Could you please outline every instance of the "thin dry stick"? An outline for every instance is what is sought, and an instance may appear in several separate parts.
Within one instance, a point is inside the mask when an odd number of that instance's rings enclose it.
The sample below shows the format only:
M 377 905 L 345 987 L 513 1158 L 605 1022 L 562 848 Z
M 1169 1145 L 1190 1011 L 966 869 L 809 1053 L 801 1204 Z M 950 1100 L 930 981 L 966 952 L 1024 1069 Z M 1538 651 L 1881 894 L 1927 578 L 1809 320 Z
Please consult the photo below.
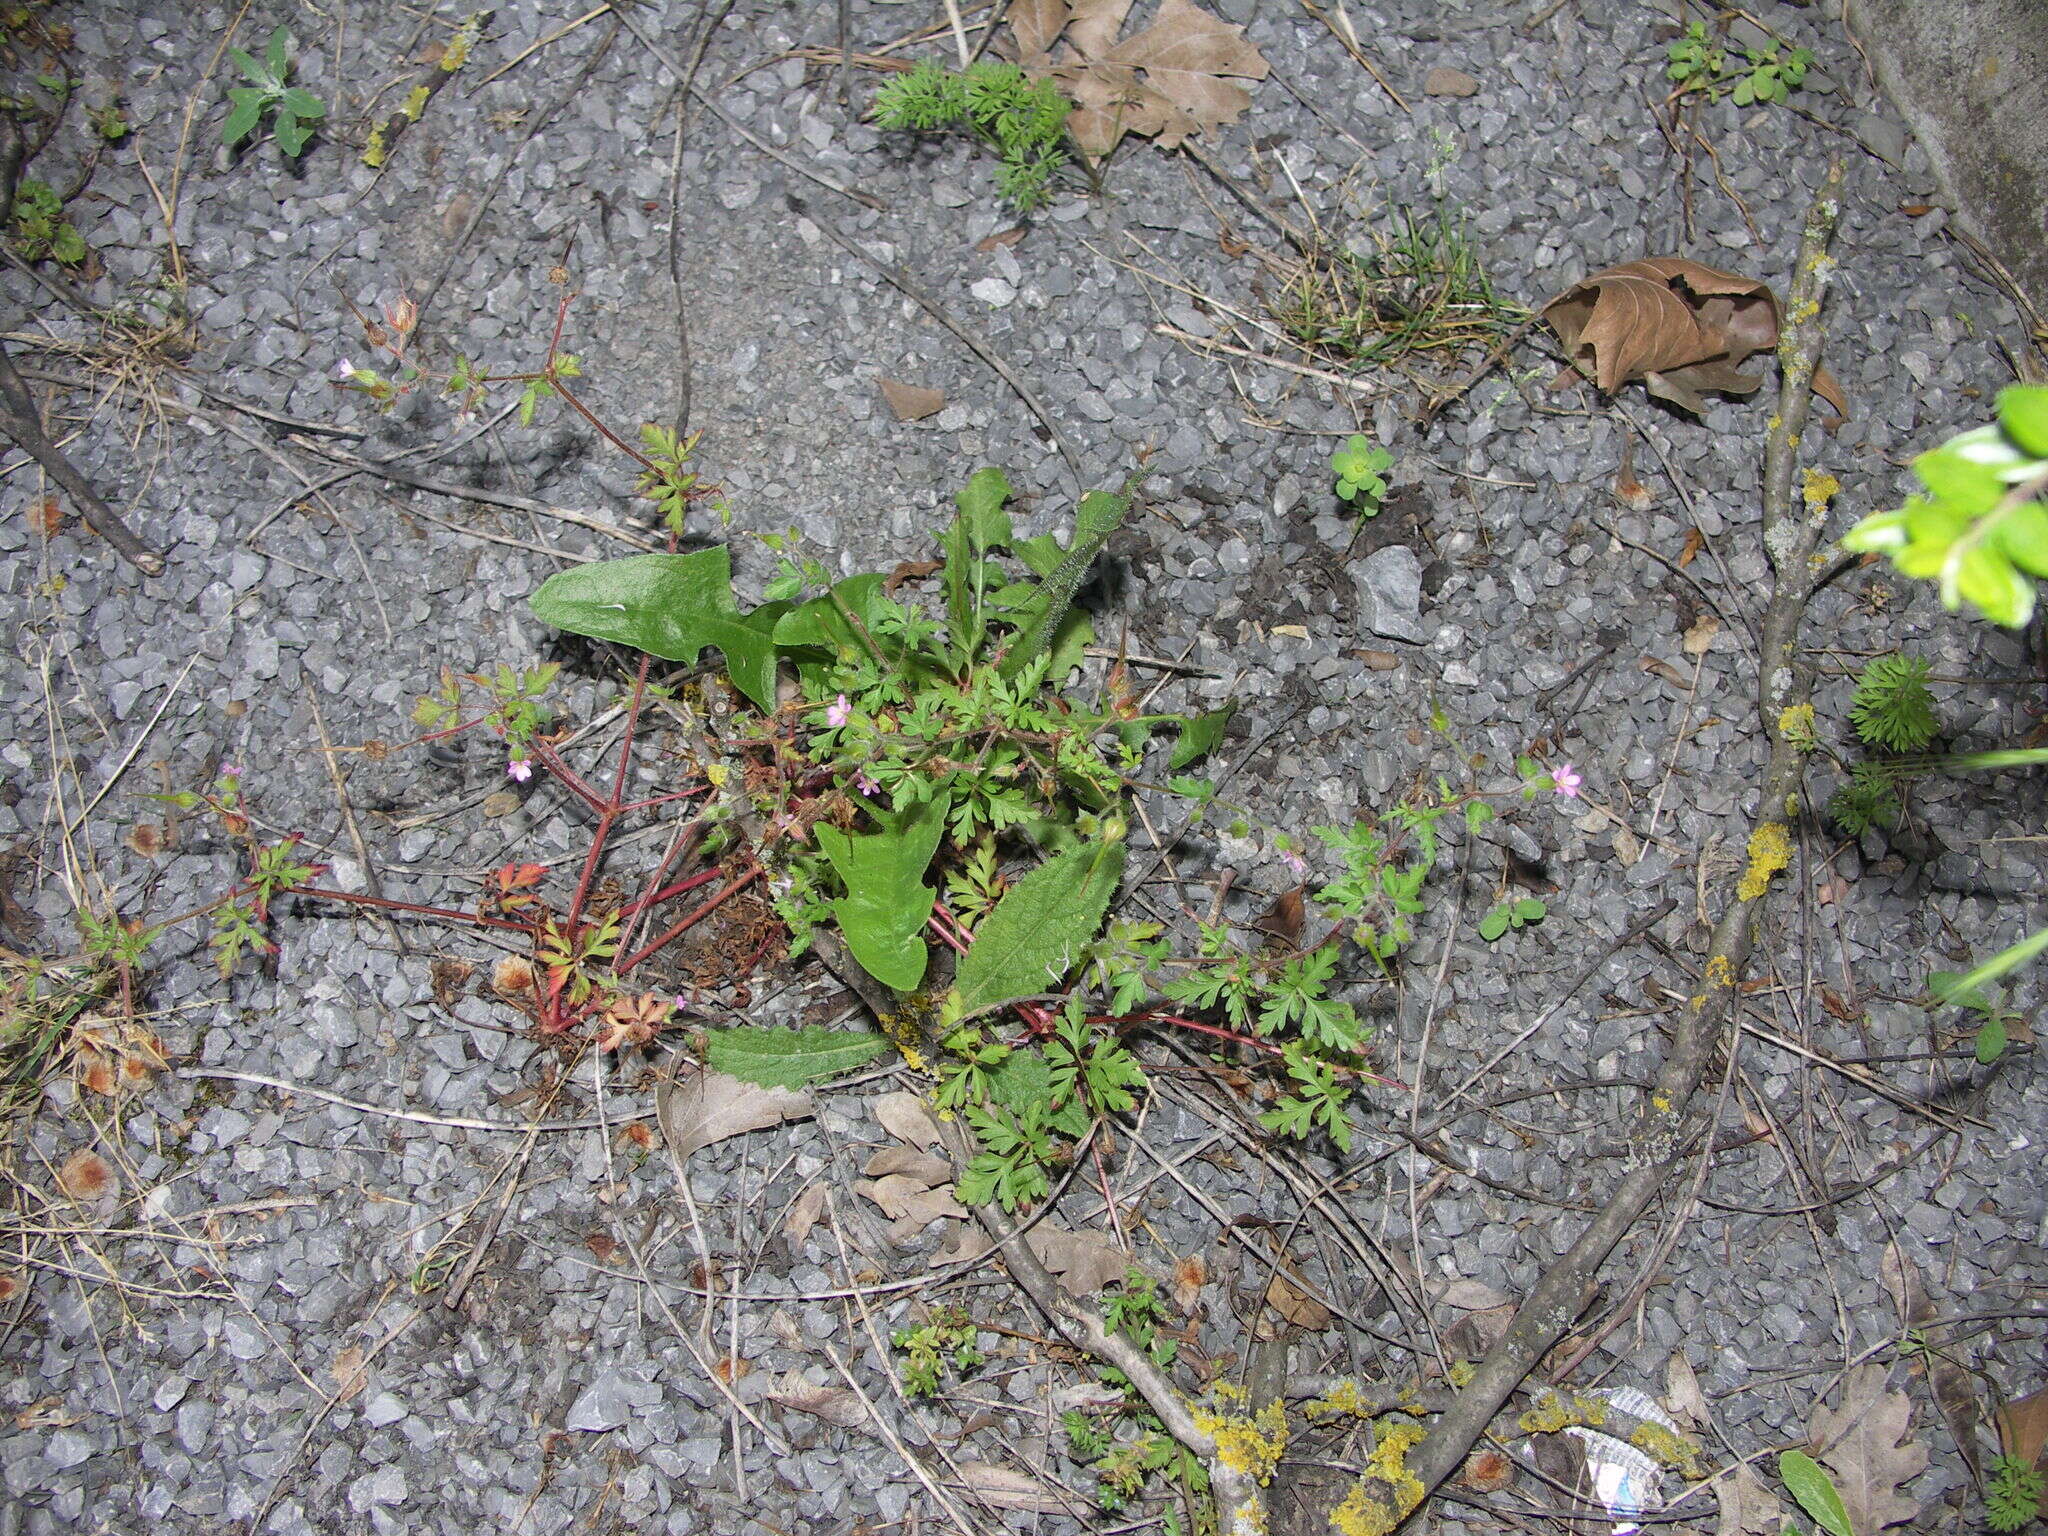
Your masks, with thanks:
M 1769 886 L 1769 869 L 1752 867 L 1715 925 L 1702 981 L 1679 1016 L 1669 1052 L 1630 1136 L 1634 1165 L 1610 1193 L 1606 1208 L 1586 1226 L 1568 1252 L 1544 1274 L 1452 1405 L 1409 1459 L 1408 1470 L 1427 1492 L 1455 1472 L 1503 1404 L 1577 1318 L 1606 1260 L 1711 1125 L 1711 1113 L 1694 1102 L 1712 1052 L 1722 1038 L 1753 941 L 1753 920 Z M 1759 704 L 1770 749 L 1753 841 L 1761 851 L 1787 836 L 1782 809 L 1797 798 L 1804 756 L 1778 723 L 1810 690 L 1810 670 L 1799 656 L 1798 633 L 1813 579 L 1808 564 L 1826 519 L 1826 501 L 1794 496 L 1797 445 L 1809 414 L 1811 382 L 1820 347 L 1819 309 L 1832 264 L 1826 252 L 1839 212 L 1843 166 L 1836 160 L 1808 214 L 1788 309 L 1791 320 L 1780 343 L 1781 389 L 1776 424 L 1766 440 L 1763 539 L 1775 576 L 1764 619 Z M 1400 1485 L 1367 1477 L 1357 1486 L 1374 1505 L 1398 1521 L 1421 1501 L 1403 1496 Z

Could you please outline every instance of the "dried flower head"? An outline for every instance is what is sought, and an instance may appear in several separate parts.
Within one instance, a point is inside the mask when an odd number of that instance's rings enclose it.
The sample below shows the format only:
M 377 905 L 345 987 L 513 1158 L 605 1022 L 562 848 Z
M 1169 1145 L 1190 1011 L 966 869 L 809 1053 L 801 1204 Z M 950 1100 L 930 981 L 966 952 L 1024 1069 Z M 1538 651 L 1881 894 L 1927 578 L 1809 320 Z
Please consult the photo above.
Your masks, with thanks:
M 1485 1449 L 1474 1453 L 1466 1460 L 1460 1479 L 1465 1486 L 1482 1491 L 1496 1491 L 1506 1487 L 1514 1481 L 1517 1472 L 1511 1458 L 1497 1450 Z
M 81 1202 L 94 1200 L 115 1194 L 119 1189 L 118 1178 L 111 1164 L 99 1154 L 89 1149 L 80 1149 L 72 1154 L 57 1170 L 56 1183 L 59 1191 L 69 1198 Z

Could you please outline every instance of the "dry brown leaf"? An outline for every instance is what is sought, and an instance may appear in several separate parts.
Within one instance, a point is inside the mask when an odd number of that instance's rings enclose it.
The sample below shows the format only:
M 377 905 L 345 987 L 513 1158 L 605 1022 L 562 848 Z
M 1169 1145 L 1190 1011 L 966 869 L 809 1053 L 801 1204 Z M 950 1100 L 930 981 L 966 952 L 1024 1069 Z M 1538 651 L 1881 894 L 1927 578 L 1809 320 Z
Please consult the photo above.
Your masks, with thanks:
M 2038 1462 L 2048 1448 L 2048 1388 L 2043 1388 L 2025 1397 L 2006 1403 L 1995 1414 L 2003 1453 L 2030 1463 Z
M 882 376 L 878 381 L 881 392 L 895 420 L 899 422 L 916 421 L 937 413 L 946 405 L 946 397 L 942 391 L 913 385 Z
M 953 1175 L 952 1164 L 942 1157 L 910 1147 L 898 1146 L 884 1149 L 871 1156 L 862 1171 L 872 1179 L 894 1174 L 907 1175 L 928 1186 L 951 1182 Z
M 365 1351 L 359 1346 L 349 1346 L 336 1354 L 329 1368 L 329 1375 L 337 1390 L 337 1402 L 345 1402 L 357 1395 L 363 1388 L 365 1381 Z
M 1283 1319 L 1287 1325 L 1312 1332 L 1324 1331 L 1331 1326 L 1333 1319 L 1329 1309 L 1294 1283 L 1288 1272 L 1290 1266 L 1273 1272 L 1264 1294 L 1265 1308 Z M 1269 1320 L 1262 1314 L 1259 1322 L 1264 1323 Z
M 1696 658 L 1702 657 L 1710 647 L 1713 639 L 1721 628 L 1721 620 L 1710 614 L 1704 614 L 1683 634 L 1682 647 L 1687 655 Z
M 819 1385 L 808 1380 L 800 1371 L 792 1369 L 776 1381 L 767 1394 L 770 1400 L 784 1407 L 810 1414 L 842 1427 L 855 1428 L 866 1422 L 868 1411 L 857 1394 L 848 1388 Z
M 1442 1288 L 1435 1299 L 1463 1311 L 1482 1311 L 1512 1305 L 1512 1298 L 1483 1282 L 1462 1278 L 1451 1281 Z
M 2048 1389 L 2041 1389 L 2025 1397 L 2006 1404 L 1997 1410 L 1995 1415 L 2001 1447 L 2004 1453 L 2031 1465 L 2037 1471 L 2048 1472 L 2048 1403 Z M 2037 1505 L 2037 1516 L 2048 1520 L 2048 1491 L 2044 1491 Z
M 678 1157 L 687 1158 L 703 1147 L 735 1135 L 810 1116 L 814 1112 L 809 1095 L 791 1089 L 750 1084 L 725 1074 L 707 1069 L 681 1085 L 669 1080 L 657 1096 L 658 1119 L 665 1138 Z
M 1208 1277 L 1206 1261 L 1199 1253 L 1179 1259 L 1175 1264 L 1170 1284 L 1170 1291 L 1176 1305 L 1183 1314 L 1192 1315 L 1201 1299 L 1201 1294 Z
M 932 1259 L 935 1264 L 959 1263 L 977 1259 L 989 1251 L 991 1242 L 981 1227 L 972 1221 L 958 1224 L 947 1243 Z
M 1123 1246 L 1110 1234 L 1094 1230 L 1066 1231 L 1044 1221 L 1032 1229 L 1026 1238 L 1035 1254 L 1069 1294 L 1086 1297 L 1123 1278 L 1132 1260 Z
M 1695 1372 L 1683 1350 L 1674 1350 L 1667 1363 L 1664 1405 L 1682 1427 L 1704 1428 L 1711 1423 L 1711 1411 Z
M 1350 653 L 1355 656 L 1370 670 L 1379 671 L 1394 671 L 1401 665 L 1401 658 L 1398 654 L 1369 648 L 1362 648 Z
M 1677 561 L 1677 567 L 1682 570 L 1688 566 L 1705 545 L 1705 536 L 1697 526 L 1688 528 L 1682 551 Z
M 1932 1395 L 1974 1480 L 1982 1480 L 1981 1458 L 1976 1437 L 1982 1420 L 1974 1384 L 1968 1371 L 1937 1353 L 1931 1353 L 1914 1362 L 1914 1373 L 1926 1372 Z M 1881 1260 L 1881 1275 L 1899 1313 L 1903 1329 L 1922 1328 L 1938 1316 L 1918 1268 L 1896 1239 L 1890 1242 Z M 1830 995 L 1823 991 L 1824 1007 Z
M 783 1231 L 786 1238 L 792 1245 L 801 1244 L 821 1218 L 827 1191 L 823 1182 L 816 1182 L 807 1187 L 790 1206 L 783 1220 Z
M 1152 24 L 1117 42 L 1132 0 L 1024 0 L 1009 11 L 1022 65 L 1033 78 L 1051 78 L 1076 105 L 1066 124 L 1076 143 L 1089 155 L 1103 157 L 1126 133 L 1155 137 L 1162 148 L 1175 149 L 1189 136 L 1237 120 L 1250 104 L 1250 93 L 1236 81 L 1265 79 L 1270 67 L 1242 30 L 1183 0 L 1162 0 Z M 1051 51 L 1062 38 L 1067 46 L 1056 61 Z
M 949 1485 L 992 1508 L 1081 1515 L 1085 1508 L 1079 1501 L 1064 1494 L 1055 1486 L 1024 1471 L 976 1461 L 963 1461 L 953 1464 L 959 1480 Z
M 1718 1484 L 1719 1513 L 1714 1536 L 1779 1536 L 1783 1528 L 1779 1502 L 1747 1463 L 1738 1464 L 1734 1472 Z
M 900 1091 L 878 1096 L 870 1101 L 870 1109 L 879 1124 L 887 1133 L 912 1146 L 926 1148 L 939 1144 L 942 1138 L 937 1124 L 920 1095 Z
M 1642 657 L 1639 662 L 1640 670 L 1657 676 L 1682 693 L 1689 689 L 1689 680 L 1674 666 L 1656 657 Z
M 1468 72 L 1447 66 L 1435 66 L 1428 71 L 1423 81 L 1423 94 L 1434 97 L 1466 98 L 1476 94 L 1480 87 L 1480 81 Z
M 1631 867 L 1639 861 L 1643 851 L 1641 842 L 1628 826 L 1617 823 L 1611 835 L 1612 845 L 1617 858 L 1624 867 Z
M 1738 371 L 1746 360 L 1777 345 L 1780 321 L 1778 300 L 1766 284 L 1677 256 L 1631 262 L 1587 276 L 1547 302 L 1540 312 L 1562 340 L 1569 362 L 1610 396 L 1630 381 L 1642 379 L 1650 393 L 1699 415 L 1707 410 L 1702 389 L 1743 396 L 1758 389 L 1762 377 Z
M 1018 224 L 985 237 L 976 244 L 975 249 L 982 254 L 991 254 L 996 250 L 1015 245 L 1021 241 L 1027 231 L 1025 225 Z
M 1913 1519 L 1918 1514 L 1918 1502 L 1899 1493 L 1897 1486 L 1917 1476 L 1928 1463 L 1928 1448 L 1911 1438 L 1911 1402 L 1905 1393 L 1887 1390 L 1885 1366 L 1868 1363 L 1853 1370 L 1845 1380 L 1839 1408 L 1817 1407 L 1812 1417 L 1810 1438 L 1816 1456 L 1833 1476 L 1854 1530 L 1866 1536 Z
M 935 1188 L 921 1178 L 901 1173 L 855 1183 L 856 1190 L 879 1206 L 894 1222 L 915 1221 L 918 1229 L 940 1217 L 966 1218 L 969 1213 L 956 1200 L 950 1186 Z

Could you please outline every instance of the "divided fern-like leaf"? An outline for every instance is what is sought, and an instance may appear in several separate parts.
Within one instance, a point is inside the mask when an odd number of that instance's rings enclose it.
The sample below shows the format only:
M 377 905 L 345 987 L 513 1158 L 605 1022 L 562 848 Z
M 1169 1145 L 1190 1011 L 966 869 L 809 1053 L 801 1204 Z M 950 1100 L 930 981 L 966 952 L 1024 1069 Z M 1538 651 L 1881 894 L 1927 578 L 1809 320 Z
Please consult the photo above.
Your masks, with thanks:
M 1868 745 L 1895 752 L 1923 751 L 1934 739 L 1939 729 L 1926 679 L 1930 669 L 1926 659 L 1901 653 L 1873 660 L 1859 676 L 1850 716 L 1860 737 Z
M 1849 835 L 1859 838 L 1872 829 L 1889 830 L 1897 824 L 1902 811 L 1893 776 L 1882 764 L 1863 762 L 1854 766 L 1849 780 L 1830 797 L 1826 809 L 1827 818 Z

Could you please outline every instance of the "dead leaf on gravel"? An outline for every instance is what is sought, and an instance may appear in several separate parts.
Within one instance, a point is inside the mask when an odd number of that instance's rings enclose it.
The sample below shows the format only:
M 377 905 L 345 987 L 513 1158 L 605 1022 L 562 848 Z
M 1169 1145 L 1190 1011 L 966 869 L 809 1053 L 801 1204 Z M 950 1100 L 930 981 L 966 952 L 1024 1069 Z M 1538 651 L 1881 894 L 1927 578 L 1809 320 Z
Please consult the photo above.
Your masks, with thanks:
M 1655 657 L 1642 657 L 1639 662 L 1639 666 L 1642 671 L 1656 675 L 1682 693 L 1687 691 L 1690 685 L 1683 673 L 1669 663 Z
M 989 1251 L 992 1243 L 981 1227 L 974 1222 L 961 1222 L 944 1248 L 933 1257 L 934 1264 L 953 1264 L 978 1259 Z
M 1085 1507 L 1077 1500 L 1064 1494 L 1055 1486 L 1024 1471 L 976 1461 L 955 1462 L 958 1480 L 949 1485 L 991 1508 L 1081 1516 Z
M 942 1157 L 907 1146 L 898 1146 L 883 1149 L 872 1156 L 862 1170 L 870 1179 L 895 1174 L 907 1175 L 928 1186 L 950 1182 L 953 1177 L 952 1164 Z
M 1512 1304 L 1512 1298 L 1490 1286 L 1475 1280 L 1461 1278 L 1450 1282 L 1438 1293 L 1437 1300 L 1464 1311 L 1476 1311 L 1489 1310 Z
M 1682 1427 L 1702 1429 L 1711 1424 L 1711 1411 L 1695 1372 L 1683 1350 L 1674 1350 L 1667 1363 L 1664 1405 Z
M 786 1088 L 758 1086 L 716 1071 L 704 1070 L 682 1085 L 667 1079 L 657 1094 L 658 1119 L 665 1138 L 678 1157 L 686 1159 L 702 1147 L 735 1135 L 810 1116 L 814 1111 L 808 1094 Z
M 969 1212 L 955 1199 L 950 1184 L 935 1188 L 923 1178 L 898 1173 L 856 1183 L 855 1190 L 877 1204 L 895 1223 L 915 1222 L 916 1230 L 941 1217 L 966 1218 Z
M 1027 1241 L 1046 1268 L 1057 1277 L 1062 1288 L 1075 1297 L 1091 1295 L 1110 1283 L 1121 1281 L 1132 1263 L 1127 1251 L 1112 1235 L 1097 1230 L 1068 1231 L 1043 1221 L 1029 1232 Z
M 895 420 L 899 422 L 916 421 L 935 414 L 944 408 L 947 399 L 942 391 L 913 385 L 882 376 L 878 381 L 881 392 Z
M 1915 1518 L 1919 1503 L 1899 1492 L 1897 1486 L 1917 1476 L 1928 1463 L 1928 1448 L 1911 1438 L 1912 1404 L 1905 1393 L 1887 1389 L 1885 1366 L 1867 1363 L 1848 1374 L 1838 1408 L 1817 1407 L 1812 1417 L 1810 1439 L 1816 1456 L 1833 1476 L 1853 1526 L 1860 1536 L 1867 1536 Z
M 768 1398 L 781 1406 L 816 1416 L 841 1427 L 854 1428 L 867 1422 L 867 1410 L 858 1395 L 850 1389 L 824 1386 L 811 1382 L 799 1371 L 793 1369 L 777 1380 L 767 1394 Z
M 1023 68 L 1035 79 L 1050 78 L 1077 106 L 1066 123 L 1076 143 L 1092 157 L 1106 156 L 1126 133 L 1155 137 L 1161 148 L 1172 149 L 1194 134 L 1236 121 L 1250 104 L 1250 93 L 1238 80 L 1264 80 L 1271 68 L 1240 27 L 1225 22 L 1185 0 L 1163 0 L 1151 25 L 1118 42 L 1131 0 L 1021 0 L 1008 11 Z M 1052 49 L 1063 40 L 1065 47 L 1056 60 Z
M 921 1097 L 913 1093 L 899 1091 L 878 1096 L 870 1101 L 870 1109 L 877 1121 L 887 1133 L 912 1146 L 926 1148 L 940 1144 L 941 1138 L 939 1128 Z
M 1311 1332 L 1324 1331 L 1332 1325 L 1333 1317 L 1327 1307 L 1299 1287 L 1289 1276 L 1289 1266 L 1273 1273 L 1268 1282 L 1264 1295 L 1265 1310 L 1258 1321 L 1265 1326 L 1271 1321 L 1264 1312 L 1275 1314 L 1288 1325 Z M 1272 1337 L 1255 1327 L 1254 1334 L 1258 1337 Z
M 1925 1373 L 1936 1404 L 1973 1479 L 1982 1480 L 1982 1467 L 1976 1436 L 1982 1421 L 1974 1381 L 1967 1370 L 1935 1352 L 1915 1360 L 1912 1368 L 1915 1374 Z M 1889 1243 L 1881 1262 L 1881 1276 L 1897 1307 L 1903 1329 L 1920 1328 L 1935 1320 L 1938 1314 L 1916 1265 L 1896 1238 Z
M 2048 1402 L 2048 1389 L 2043 1389 L 2000 1407 L 1995 1414 L 2002 1452 L 2032 1466 L 2038 1471 L 2048 1471 Z M 2040 1518 L 2048 1519 L 2048 1491 L 2044 1491 L 2037 1508 Z
M 1718 1483 L 1719 1514 L 1715 1528 L 1715 1536 L 1779 1536 L 1783 1528 L 1778 1500 L 1747 1464 L 1740 1464 L 1731 1475 Z
M 976 244 L 975 249 L 982 254 L 990 254 L 999 249 L 1016 245 L 1021 241 L 1027 231 L 1025 225 L 1018 224 L 985 237 Z
M 1775 348 L 1780 332 L 1779 302 L 1767 284 L 1678 256 L 1630 262 L 1589 275 L 1549 300 L 1539 311 L 1562 341 L 1572 370 L 1590 377 L 1600 392 L 1611 395 L 1639 378 L 1651 394 L 1700 416 L 1708 409 L 1702 390 L 1747 397 L 1761 385 L 1763 376 L 1739 371 L 1747 359 Z M 1812 385 L 1840 414 L 1844 409 L 1838 386 L 1820 369 Z
M 1721 621 L 1712 614 L 1704 614 L 1683 634 L 1682 647 L 1687 655 L 1696 658 L 1702 657 L 1708 651 L 1715 636 L 1721 629 Z
M 1185 1315 L 1192 1316 L 1201 1299 L 1201 1294 L 1208 1277 L 1207 1263 L 1201 1254 L 1195 1254 L 1179 1259 L 1175 1264 L 1170 1284 L 1170 1291 L 1177 1307 Z
M 827 1192 L 824 1183 L 818 1182 L 807 1187 L 790 1206 L 783 1220 L 783 1232 L 788 1241 L 794 1245 L 802 1243 L 821 1218 Z
M 364 1359 L 366 1354 L 360 1346 L 349 1346 L 336 1354 L 329 1368 L 329 1375 L 337 1390 L 336 1402 L 346 1402 L 361 1391 L 365 1381 Z

